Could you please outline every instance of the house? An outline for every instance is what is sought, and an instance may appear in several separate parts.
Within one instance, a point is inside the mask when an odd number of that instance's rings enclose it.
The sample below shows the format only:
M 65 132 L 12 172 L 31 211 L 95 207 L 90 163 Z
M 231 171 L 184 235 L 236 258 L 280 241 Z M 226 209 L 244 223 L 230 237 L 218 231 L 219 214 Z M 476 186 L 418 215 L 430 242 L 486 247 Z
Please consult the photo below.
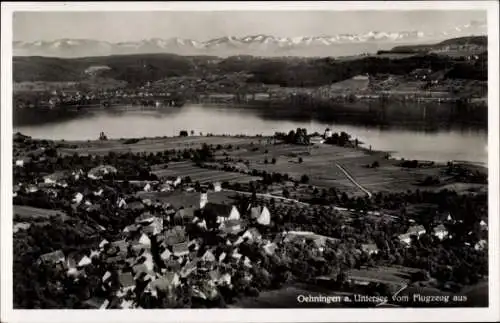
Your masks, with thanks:
M 167 184 L 163 184 L 159 186 L 159 191 L 162 192 L 168 192 L 173 191 L 173 187 L 171 185 Z
M 225 234 L 237 234 L 243 230 L 242 224 L 241 220 L 237 219 L 239 220 L 227 220 L 220 224 L 220 230 Z
M 310 143 L 316 145 L 322 144 L 326 141 L 325 140 L 323 137 L 319 136 L 313 136 L 308 139 L 310 139 Z
M 79 267 L 85 267 L 91 264 L 92 264 L 92 262 L 91 258 L 87 257 L 88 256 L 83 256 L 79 261 L 77 265 Z
M 147 287 L 147 291 L 148 290 L 156 291 L 157 290 L 165 292 L 170 290 L 180 285 L 180 278 L 179 274 L 172 272 L 167 272 L 161 277 L 155 280 L 150 282 Z
M 399 241 L 409 246 L 411 243 L 411 234 L 405 233 L 406 234 L 402 234 L 398 236 Z
M 216 257 L 215 256 L 212 252 L 213 251 L 207 250 L 203 255 L 201 258 L 202 261 L 207 262 L 214 262 L 216 261 Z
M 194 212 L 195 212 L 194 208 L 181 208 L 175 213 L 174 218 L 174 223 L 177 224 L 182 224 L 186 223 L 190 221 L 194 218 Z
M 488 244 L 486 240 L 483 239 L 479 241 L 475 244 L 474 249 L 480 251 L 478 250 L 483 250 L 487 247 L 487 243 Z
M 25 190 L 26 190 L 27 193 L 34 193 L 40 190 L 39 189 L 36 185 L 35 185 L 31 184 L 27 186 Z
M 156 235 L 160 234 L 163 230 L 163 219 L 156 217 L 155 217 L 153 221 L 150 224 L 143 228 L 143 232 L 146 233 L 153 235 L 153 236 Z
M 84 304 L 88 309 L 105 309 L 108 307 L 109 303 L 110 302 L 106 299 L 95 297 L 94 297 L 85 301 Z
M 132 267 L 132 272 L 135 274 L 133 278 L 134 280 L 138 280 L 140 279 L 144 281 L 152 277 L 155 275 L 153 271 L 149 269 L 147 265 L 143 263 L 141 264 L 137 264 Z
M 204 192 L 200 194 L 200 200 L 199 207 L 200 209 L 204 209 L 204 208 L 208 202 L 208 194 L 205 192 Z
M 98 258 L 100 255 L 100 251 L 96 250 L 91 250 L 90 255 L 89 254 L 90 259 Z
M 104 239 L 100 242 L 99 246 L 99 250 L 100 248 L 101 250 L 108 244 L 110 243 L 105 239 Z
M 445 239 L 448 235 L 448 232 L 446 228 L 443 224 L 441 224 L 433 228 L 433 235 L 437 237 L 441 240 Z
M 134 233 L 138 231 L 141 227 L 140 225 L 136 224 L 131 224 L 133 225 L 126 226 L 123 230 L 124 233 Z
M 120 241 L 115 241 L 110 244 L 110 249 L 108 250 L 108 254 L 113 256 L 124 257 L 127 255 L 128 251 L 128 243 L 124 240 L 118 240 Z
M 379 250 L 376 244 L 362 244 L 361 246 L 361 250 L 364 252 L 370 254 L 368 255 L 376 254 L 380 251 Z
M 133 309 L 134 307 L 134 302 L 131 300 L 126 299 L 122 299 L 119 305 L 119 308 L 122 309 Z
M 180 275 L 182 278 L 186 278 L 187 277 L 197 270 L 198 266 L 198 260 L 194 260 L 185 264 L 185 265 L 180 271 Z
M 277 244 L 276 243 L 268 242 L 263 247 L 264 251 L 269 255 L 273 255 L 275 252 L 277 248 Z
M 138 242 L 140 245 L 147 246 L 151 246 L 151 241 L 149 237 L 144 233 L 143 233 L 138 240 Z
M 151 192 L 152 189 L 150 183 L 148 183 L 144 186 L 143 191 L 147 192 Z
M 235 245 L 237 245 L 245 241 L 254 242 L 259 241 L 262 237 L 258 230 L 255 228 L 251 228 L 247 230 L 236 240 Z
M 222 224 L 227 221 L 232 220 L 240 220 L 240 214 L 235 205 L 231 205 L 222 204 L 207 202 L 203 209 L 203 213 L 207 218 L 211 218 L 215 217 L 217 223 Z
M 82 201 L 84 197 L 82 193 L 78 192 L 79 193 L 76 193 L 72 201 L 77 204 L 80 204 Z
M 31 163 L 32 162 L 32 158 L 27 156 L 17 160 L 16 159 L 15 166 L 19 167 L 23 167 L 27 164 Z
M 56 184 L 65 179 L 67 175 L 66 174 L 65 172 L 55 172 L 55 173 L 48 175 L 44 176 L 43 179 L 45 184 L 49 184 L 51 185 Z
M 188 238 L 187 238 L 186 234 L 185 229 L 184 227 L 176 226 L 166 231 L 165 231 L 163 235 L 163 240 L 165 245 L 171 246 L 179 243 L 186 242 Z
M 167 248 L 165 248 L 165 250 L 160 254 L 160 258 L 164 261 L 168 260 L 172 256 L 172 252 Z
M 220 182 L 216 182 L 212 184 L 214 185 L 213 186 L 214 192 L 220 192 L 222 190 L 221 185 L 221 183 Z
M 407 233 L 411 235 L 415 235 L 418 237 L 421 235 L 426 233 L 424 226 L 420 225 L 415 225 L 417 226 L 412 226 L 408 229 Z
M 329 138 L 333 136 L 333 132 L 328 128 L 327 127 L 324 133 L 324 137 L 325 139 Z
M 147 224 L 151 223 L 155 220 L 155 216 L 149 212 L 143 212 L 142 214 L 137 217 L 135 221 L 136 223 Z
M 250 211 L 252 219 L 256 220 L 259 224 L 268 226 L 270 223 L 270 212 L 269 210 L 266 206 L 262 207 L 263 206 L 258 206 L 256 207 L 252 207 Z
M 124 198 L 119 198 L 117 202 L 118 208 L 121 208 L 119 209 L 127 207 L 127 204 Z
M 50 264 L 54 264 L 65 263 L 66 258 L 61 250 L 57 250 L 57 251 L 52 252 L 41 255 L 39 259 L 39 263 Z
M 134 278 L 130 272 L 120 272 L 118 275 L 118 280 L 121 287 L 123 291 L 133 290 L 135 287 L 135 282 Z
M 15 223 L 13 227 L 13 233 L 15 233 L 21 230 L 26 230 L 30 228 L 32 224 L 24 222 L 19 222 L 21 223 Z
M 483 220 L 481 220 L 479 224 L 482 231 L 483 230 L 488 230 L 488 224 Z
M 190 253 L 189 252 L 188 242 L 180 242 L 182 243 L 177 243 L 172 246 L 173 255 L 177 257 L 181 257 L 186 255 Z
M 118 170 L 114 167 L 109 165 L 101 165 L 94 168 L 93 168 L 89 171 L 87 176 L 92 179 L 101 179 L 104 175 L 109 174 L 116 173 L 117 171 Z

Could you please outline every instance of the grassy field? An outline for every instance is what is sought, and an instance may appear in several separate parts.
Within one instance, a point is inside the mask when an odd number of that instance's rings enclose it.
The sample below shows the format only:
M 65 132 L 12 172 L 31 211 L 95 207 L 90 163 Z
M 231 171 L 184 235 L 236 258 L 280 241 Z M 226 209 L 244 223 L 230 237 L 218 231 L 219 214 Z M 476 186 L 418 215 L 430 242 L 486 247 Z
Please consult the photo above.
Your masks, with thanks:
M 243 144 L 247 144 L 258 139 L 251 137 L 238 137 L 216 136 L 211 137 L 201 136 L 190 136 L 186 137 L 175 137 L 153 138 L 144 138 L 137 142 L 132 144 L 125 144 L 125 139 L 121 140 L 117 139 L 102 141 L 70 141 L 58 142 L 65 145 L 69 148 L 59 148 L 60 152 L 64 154 L 71 154 L 76 153 L 84 155 L 88 154 L 99 155 L 105 155 L 112 151 L 117 153 L 120 152 L 144 152 L 148 153 L 174 149 L 179 150 L 201 148 L 203 144 L 212 145 L 231 145 L 235 146 Z M 74 146 L 73 149 L 68 147 Z
M 175 208 L 186 207 L 199 207 L 200 198 L 200 194 L 196 192 L 189 192 L 176 191 L 172 192 L 153 192 L 149 193 L 145 192 L 141 192 L 137 193 L 137 196 L 143 199 L 150 199 L 153 201 L 159 200 L 159 201 L 172 204 Z M 234 197 L 235 193 L 222 191 L 220 192 L 208 192 L 208 196 L 209 202 L 218 203 L 225 203 L 230 204 L 234 202 L 233 195 Z
M 196 149 L 205 144 L 215 146 L 220 145 L 224 148 L 216 152 L 217 163 L 227 163 L 250 170 L 256 170 L 286 174 L 297 180 L 306 174 L 309 178 L 309 184 L 322 188 L 334 187 L 347 194 L 364 196 L 366 193 L 351 181 L 339 167 L 345 169 L 356 182 L 369 192 L 374 193 L 382 191 L 403 191 L 421 188 L 417 183 L 430 175 L 442 178 L 441 171 L 444 166 L 440 165 L 424 168 L 403 168 L 399 166 L 399 160 L 385 159 L 386 153 L 380 152 L 371 152 L 365 149 L 343 147 L 328 145 L 303 146 L 286 144 L 274 144 L 264 137 L 190 136 L 186 137 L 175 137 L 142 139 L 132 144 L 126 144 L 121 140 L 64 142 L 65 147 L 58 150 L 64 154 L 90 154 L 107 155 L 110 151 L 119 152 L 140 152 L 153 153 L 166 150 Z M 157 176 L 189 176 L 193 181 L 206 182 L 237 182 L 244 183 L 261 178 L 241 173 L 199 168 L 189 161 L 169 163 L 166 168 L 161 165 L 154 166 L 153 171 Z M 461 191 L 470 189 L 470 184 L 456 184 Z M 438 189 L 450 184 L 442 180 L 443 185 L 425 189 Z M 367 167 L 376 161 L 380 166 L 373 168 Z M 242 162 L 249 161 L 248 167 Z M 481 189 L 480 185 L 474 189 Z
M 221 182 L 227 181 L 233 183 L 241 183 L 253 181 L 261 179 L 262 178 L 240 173 L 230 172 L 200 168 L 194 165 L 191 161 L 168 163 L 168 168 L 155 170 L 152 172 L 159 177 L 176 176 L 184 177 L 189 176 L 192 181 L 199 181 L 200 183 Z
M 250 161 L 249 168 L 273 172 L 286 173 L 294 178 L 299 179 L 304 174 L 308 175 L 310 184 L 322 187 L 334 187 L 352 194 L 363 194 L 357 186 L 353 184 L 337 166 L 337 164 L 345 168 L 357 182 L 371 192 L 395 190 L 393 189 L 404 190 L 416 188 L 415 183 L 427 176 L 439 174 L 441 166 L 430 168 L 405 169 L 397 166 L 398 161 L 390 159 L 385 159 L 385 153 L 373 152 L 371 153 L 360 149 L 340 147 L 331 145 L 320 145 L 311 147 L 292 145 L 261 145 L 255 152 L 253 148 L 245 146 L 236 151 L 225 151 L 231 157 Z M 379 168 L 366 168 L 375 161 L 379 163 Z M 272 158 L 276 158 L 276 164 L 272 163 Z M 301 157 L 303 162 L 298 162 Z M 265 159 L 269 160 L 267 165 Z M 221 155 L 221 159 L 226 158 Z

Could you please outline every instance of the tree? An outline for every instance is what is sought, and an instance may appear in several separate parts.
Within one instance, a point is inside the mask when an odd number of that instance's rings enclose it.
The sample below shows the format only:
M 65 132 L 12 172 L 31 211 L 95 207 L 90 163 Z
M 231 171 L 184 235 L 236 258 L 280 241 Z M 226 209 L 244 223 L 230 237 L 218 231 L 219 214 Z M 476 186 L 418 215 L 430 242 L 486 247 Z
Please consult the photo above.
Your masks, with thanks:
M 299 157 L 298 160 L 299 163 L 302 163 L 303 161 L 302 157 Z
M 309 177 L 305 174 L 303 175 L 302 176 L 300 180 L 301 183 L 306 184 L 309 182 Z
M 276 164 L 276 158 L 273 157 L 272 160 L 272 164 Z

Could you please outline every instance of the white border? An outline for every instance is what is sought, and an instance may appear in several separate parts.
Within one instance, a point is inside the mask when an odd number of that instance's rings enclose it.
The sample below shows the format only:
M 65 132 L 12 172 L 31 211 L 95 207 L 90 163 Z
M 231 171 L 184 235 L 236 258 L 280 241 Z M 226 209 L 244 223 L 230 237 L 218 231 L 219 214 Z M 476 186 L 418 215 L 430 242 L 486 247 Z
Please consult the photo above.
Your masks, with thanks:
M 363 321 L 386 322 L 403 321 L 420 322 L 435 321 L 500 321 L 499 303 L 499 213 L 499 165 L 498 161 L 499 147 L 499 105 L 498 94 L 499 82 L 498 75 L 499 67 L 498 36 L 499 32 L 498 1 L 451 1 L 429 2 L 420 1 L 402 2 L 368 1 L 366 2 L 245 2 L 121 2 L 31 3 L 2 3 L 1 28 L 1 131 L 1 218 L 1 312 L 0 321 L 9 323 L 18 322 L 107 322 L 111 321 L 130 322 L 233 322 L 237 321 L 256 322 L 312 322 Z M 485 309 L 352 309 L 330 310 L 326 309 L 304 310 L 265 310 L 243 309 L 221 310 L 121 310 L 114 311 L 72 310 L 12 310 L 12 148 L 12 11 L 150 11 L 165 10 L 184 11 L 305 10 L 424 10 L 487 10 L 489 45 L 488 51 L 489 107 L 489 135 L 488 139 L 489 161 L 489 254 L 489 297 L 490 307 Z

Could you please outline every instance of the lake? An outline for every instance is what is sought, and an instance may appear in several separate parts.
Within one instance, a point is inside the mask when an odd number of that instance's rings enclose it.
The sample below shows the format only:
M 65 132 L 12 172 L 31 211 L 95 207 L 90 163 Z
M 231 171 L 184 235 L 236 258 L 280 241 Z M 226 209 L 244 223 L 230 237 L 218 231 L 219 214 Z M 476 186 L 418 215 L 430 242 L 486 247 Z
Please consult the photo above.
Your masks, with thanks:
M 361 111 L 349 113 L 342 111 L 328 113 L 293 109 L 274 109 L 269 107 L 251 108 L 224 106 L 205 106 L 189 104 L 181 108 L 173 108 L 127 111 L 114 109 L 109 111 L 99 110 L 59 114 L 55 116 L 44 114 L 34 117 L 14 116 L 14 130 L 35 138 L 75 140 L 93 140 L 98 138 L 100 132 L 104 131 L 109 138 L 136 138 L 160 136 L 177 136 L 181 130 L 193 131 L 197 134 L 201 133 L 226 134 L 271 135 L 277 132 L 287 132 L 298 127 L 305 128 L 310 132 L 318 131 L 322 134 L 327 126 L 336 132 L 344 131 L 376 150 L 390 151 L 394 157 L 410 159 L 441 161 L 458 160 L 487 164 L 487 130 L 485 126 L 470 125 L 451 121 L 446 107 L 441 107 L 421 110 L 394 108 L 399 113 L 390 113 L 390 117 L 380 118 L 380 112 L 371 112 Z M 418 111 L 405 114 L 400 111 Z

